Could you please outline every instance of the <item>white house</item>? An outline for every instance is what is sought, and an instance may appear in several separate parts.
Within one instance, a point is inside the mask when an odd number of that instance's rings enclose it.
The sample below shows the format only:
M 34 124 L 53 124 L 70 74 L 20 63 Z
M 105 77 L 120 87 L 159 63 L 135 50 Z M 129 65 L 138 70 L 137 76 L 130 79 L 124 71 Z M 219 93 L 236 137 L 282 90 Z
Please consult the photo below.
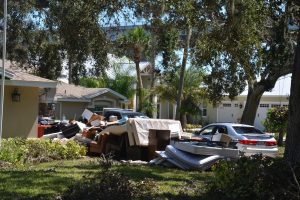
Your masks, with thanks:
M 220 104 L 214 107 L 212 104 L 202 103 L 200 107 L 202 111 L 202 122 L 205 124 L 217 122 L 233 122 L 235 123 L 240 121 L 246 102 L 247 95 L 247 91 L 244 91 L 232 101 L 227 97 L 222 100 Z M 275 85 L 271 92 L 265 92 L 262 97 L 257 111 L 254 126 L 262 130 L 264 130 L 262 123 L 266 119 L 268 109 L 273 107 L 288 106 L 290 92 L 291 78 L 291 74 L 280 78 Z M 158 118 L 174 119 L 175 117 L 176 105 L 164 100 L 160 100 L 158 103 Z

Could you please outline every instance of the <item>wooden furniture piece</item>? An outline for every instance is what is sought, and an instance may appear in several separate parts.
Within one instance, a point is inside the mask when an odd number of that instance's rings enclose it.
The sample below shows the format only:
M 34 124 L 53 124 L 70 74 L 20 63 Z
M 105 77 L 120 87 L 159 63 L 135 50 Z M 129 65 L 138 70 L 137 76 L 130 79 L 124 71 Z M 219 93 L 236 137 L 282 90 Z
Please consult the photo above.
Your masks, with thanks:
M 171 132 L 170 130 L 163 130 L 149 129 L 149 134 L 148 139 L 149 137 L 148 154 L 148 160 L 151 160 L 155 158 L 155 151 L 164 151 L 166 147 L 166 146 L 170 144 Z

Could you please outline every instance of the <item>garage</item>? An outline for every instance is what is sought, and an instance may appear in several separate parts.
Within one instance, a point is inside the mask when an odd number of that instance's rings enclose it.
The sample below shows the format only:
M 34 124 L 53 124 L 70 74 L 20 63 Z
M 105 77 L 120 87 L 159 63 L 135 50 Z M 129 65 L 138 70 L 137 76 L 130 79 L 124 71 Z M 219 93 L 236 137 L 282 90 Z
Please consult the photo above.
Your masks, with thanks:
M 223 103 L 219 105 L 217 113 L 218 117 L 217 121 L 220 122 L 231 122 L 235 123 L 238 122 L 241 116 L 240 115 L 240 106 L 239 102 L 235 101 L 231 102 L 221 102 Z
M 264 131 L 265 127 L 263 125 L 263 121 L 266 119 L 268 110 L 271 108 L 277 107 L 288 106 L 288 103 L 286 102 L 261 102 L 258 107 L 254 124 L 255 127 L 263 131 Z

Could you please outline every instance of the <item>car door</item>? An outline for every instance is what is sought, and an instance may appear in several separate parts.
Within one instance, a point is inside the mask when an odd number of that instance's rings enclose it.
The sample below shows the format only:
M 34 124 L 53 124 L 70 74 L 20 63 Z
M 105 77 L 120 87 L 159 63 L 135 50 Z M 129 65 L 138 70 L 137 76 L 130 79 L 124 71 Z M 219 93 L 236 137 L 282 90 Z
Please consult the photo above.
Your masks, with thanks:
M 197 137 L 205 138 L 209 140 L 211 140 L 212 136 L 214 135 L 216 131 L 216 127 L 218 126 L 215 125 L 210 125 L 206 127 L 205 127 L 201 130 L 199 131 L 197 135 L 199 136 Z

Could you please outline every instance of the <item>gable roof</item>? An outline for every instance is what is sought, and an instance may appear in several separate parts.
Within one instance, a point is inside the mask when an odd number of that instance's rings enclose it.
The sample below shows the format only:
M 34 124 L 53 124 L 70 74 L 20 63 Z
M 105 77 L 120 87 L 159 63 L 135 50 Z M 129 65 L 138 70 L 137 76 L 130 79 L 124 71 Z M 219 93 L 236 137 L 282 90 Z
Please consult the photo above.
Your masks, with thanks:
M 57 83 L 56 81 L 51 80 L 40 77 L 30 74 L 19 68 L 12 62 L 6 60 L 5 65 L 5 76 L 6 80 L 5 81 L 5 85 L 22 86 L 34 87 L 45 88 L 55 88 Z M 1 66 L 0 68 L 0 76 L 2 76 L 2 72 L 3 68 Z M 2 61 L 0 58 L 0 63 L 2 63 Z
M 90 102 L 90 100 L 100 95 L 107 93 L 109 93 L 115 96 L 124 101 L 127 101 L 127 98 L 124 96 L 108 88 L 88 88 L 71 84 L 69 84 L 62 82 L 58 82 L 54 99 L 56 101 L 67 101 L 86 102 Z

